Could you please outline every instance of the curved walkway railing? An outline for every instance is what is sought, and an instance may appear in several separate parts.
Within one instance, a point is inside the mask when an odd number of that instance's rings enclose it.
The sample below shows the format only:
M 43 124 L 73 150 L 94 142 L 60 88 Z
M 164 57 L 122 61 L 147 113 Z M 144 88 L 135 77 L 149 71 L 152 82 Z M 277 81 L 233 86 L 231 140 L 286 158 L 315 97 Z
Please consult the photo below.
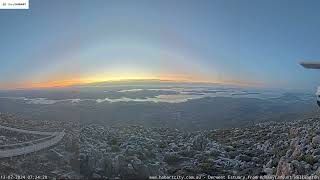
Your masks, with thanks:
M 45 135 L 51 135 L 55 132 L 46 132 L 36 131 L 26 130 L 15 128 L 4 126 L 0 125 L 0 128 L 8 130 L 13 131 L 24 133 L 30 134 Z
M 65 134 L 65 132 L 64 131 L 60 132 L 47 132 L 33 131 L 25 130 L 14 128 L 3 126 L 0 125 L 0 129 L 1 128 L 13 131 L 25 133 L 43 135 L 49 135 L 51 136 L 40 139 L 27 142 L 20 143 L 8 145 L 3 145 L 3 147 L 12 147 L 26 145 L 28 146 L 25 146 L 12 149 L 0 150 L 0 158 L 4 158 L 17 156 L 35 152 L 52 146 L 57 144 L 58 142 L 62 140 Z M 49 140 L 42 142 L 40 142 L 47 139 L 48 138 Z M 35 143 L 37 144 L 32 144 Z M 32 145 L 27 145 L 30 144 Z
M 0 149 L 9 148 L 13 148 L 27 145 L 34 144 L 45 141 L 49 139 L 54 138 L 57 134 L 55 135 L 47 136 L 43 138 L 38 139 L 30 141 L 23 142 L 11 144 L 8 144 L 0 145 Z

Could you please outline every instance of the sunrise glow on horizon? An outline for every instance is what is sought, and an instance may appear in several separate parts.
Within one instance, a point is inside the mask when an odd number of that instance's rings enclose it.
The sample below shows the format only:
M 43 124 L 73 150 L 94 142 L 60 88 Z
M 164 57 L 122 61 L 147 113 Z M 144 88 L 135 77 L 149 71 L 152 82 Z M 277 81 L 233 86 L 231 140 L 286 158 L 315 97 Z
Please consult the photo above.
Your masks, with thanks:
M 43 89 L 73 87 L 71 86 L 83 85 L 95 83 L 110 83 L 117 82 L 134 81 L 138 80 L 142 82 L 145 81 L 169 82 L 186 83 L 201 83 L 218 84 L 233 85 L 242 86 L 261 87 L 261 84 L 257 84 L 251 83 L 241 82 L 234 80 L 201 79 L 197 79 L 193 77 L 182 75 L 166 75 L 164 76 L 107 76 L 109 77 L 97 76 L 88 78 L 72 79 L 57 80 L 38 82 L 30 82 L 6 84 L 1 84 L 0 89 Z
M 141 79 L 157 79 L 165 81 L 202 82 L 271 87 L 313 89 L 320 83 L 318 72 L 314 71 L 307 71 L 297 64 L 303 59 L 320 59 L 319 50 L 314 44 L 318 44 L 320 40 L 318 36 L 313 36 L 313 30 L 320 26 L 317 19 L 320 15 L 314 3 L 293 2 L 289 8 L 285 2 L 273 1 L 254 2 L 245 0 L 231 3 L 222 0 L 210 1 L 157 1 L 102 1 L 97 4 L 92 4 L 88 1 L 79 0 L 80 7 L 69 1 L 58 0 L 48 3 L 37 1 L 33 2 L 29 10 L 19 11 L 0 11 L 0 19 L 2 23 L 1 34 L 5 34 L 0 45 L 1 52 L 0 81 L 0 89 L 65 87 L 80 84 L 99 82 Z M 307 13 L 301 12 L 298 16 L 309 21 L 298 21 L 294 18 L 302 5 Z M 83 11 L 79 11 L 83 7 L 91 7 Z

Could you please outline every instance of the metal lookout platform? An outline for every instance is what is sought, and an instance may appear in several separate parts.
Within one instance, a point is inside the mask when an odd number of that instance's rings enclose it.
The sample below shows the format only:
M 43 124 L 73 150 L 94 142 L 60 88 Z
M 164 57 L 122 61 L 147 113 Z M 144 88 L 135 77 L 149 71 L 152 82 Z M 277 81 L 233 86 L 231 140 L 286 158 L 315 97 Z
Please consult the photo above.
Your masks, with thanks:
M 47 137 L 31 141 L 12 144 L 2 145 L 0 147 L 0 158 L 5 158 L 18 156 L 27 154 L 42 150 L 55 145 L 62 140 L 65 134 L 64 130 L 61 132 L 50 132 L 32 131 L 9 127 L 0 125 L 0 130 L 4 129 L 17 132 L 29 134 L 43 135 L 47 135 Z

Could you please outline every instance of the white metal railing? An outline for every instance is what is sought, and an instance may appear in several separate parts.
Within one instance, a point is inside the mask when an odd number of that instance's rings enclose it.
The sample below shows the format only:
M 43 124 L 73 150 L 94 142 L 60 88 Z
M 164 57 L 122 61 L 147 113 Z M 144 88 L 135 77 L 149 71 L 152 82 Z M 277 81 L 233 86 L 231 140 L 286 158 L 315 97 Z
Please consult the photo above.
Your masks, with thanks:
M 54 134 L 56 135 L 47 136 L 43 138 L 38 139 L 30 141 L 23 142 L 11 144 L 8 144 L 0 145 L 0 149 L 7 148 L 12 148 L 26 145 L 31 144 L 33 144 L 44 141 L 48 139 L 50 139 L 56 136 L 58 134 Z
M 33 131 L 25 130 L 14 128 L 3 126 L 0 125 L 0 129 L 1 128 L 13 131 L 25 133 L 43 135 L 49 135 L 51 136 L 40 139 L 27 142 L 20 143 L 8 145 L 3 145 L 3 147 L 11 147 L 24 145 L 31 144 L 31 145 L 16 148 L 12 149 L 0 150 L 0 158 L 4 158 L 17 156 L 35 152 L 52 146 L 56 144 L 62 140 L 65 134 L 65 132 L 64 131 L 60 132 L 47 132 Z M 49 138 L 49 140 L 35 144 L 32 144 L 46 139 Z
M 55 132 L 46 132 L 36 131 L 26 130 L 10 127 L 0 125 L 0 128 L 8 130 L 13 131 L 24 133 L 30 134 L 45 135 L 51 135 Z

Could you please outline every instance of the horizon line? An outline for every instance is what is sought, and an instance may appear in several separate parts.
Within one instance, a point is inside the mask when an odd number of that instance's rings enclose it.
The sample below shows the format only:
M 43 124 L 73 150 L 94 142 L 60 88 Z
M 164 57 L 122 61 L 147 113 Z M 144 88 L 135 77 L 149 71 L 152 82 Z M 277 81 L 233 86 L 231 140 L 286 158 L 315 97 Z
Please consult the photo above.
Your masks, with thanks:
M 47 85 L 40 85 L 43 84 L 48 84 L 51 82 L 41 83 L 31 83 L 31 86 L 25 85 L 20 85 L 20 88 L 18 84 L 17 83 L 17 87 L 13 87 L 15 85 L 12 85 L 12 87 L 6 87 L 4 85 L 2 88 L 0 83 L 0 90 L 36 90 L 55 89 L 59 89 L 76 87 L 101 83 L 111 83 L 132 82 L 147 82 L 156 81 L 160 83 L 166 83 L 164 82 L 175 83 L 180 83 L 201 84 L 208 84 L 231 85 L 238 86 L 257 87 L 261 87 L 261 84 L 252 83 L 234 82 L 230 81 L 222 82 L 202 81 L 177 80 L 170 79 L 150 78 L 151 79 L 145 78 L 141 78 L 133 79 L 130 78 L 126 79 L 109 80 L 97 81 L 86 82 L 74 81 L 65 81 L 70 83 L 66 85 L 51 85 L 53 86 Z M 58 81 L 56 82 L 52 82 L 52 84 L 58 84 L 64 81 Z

